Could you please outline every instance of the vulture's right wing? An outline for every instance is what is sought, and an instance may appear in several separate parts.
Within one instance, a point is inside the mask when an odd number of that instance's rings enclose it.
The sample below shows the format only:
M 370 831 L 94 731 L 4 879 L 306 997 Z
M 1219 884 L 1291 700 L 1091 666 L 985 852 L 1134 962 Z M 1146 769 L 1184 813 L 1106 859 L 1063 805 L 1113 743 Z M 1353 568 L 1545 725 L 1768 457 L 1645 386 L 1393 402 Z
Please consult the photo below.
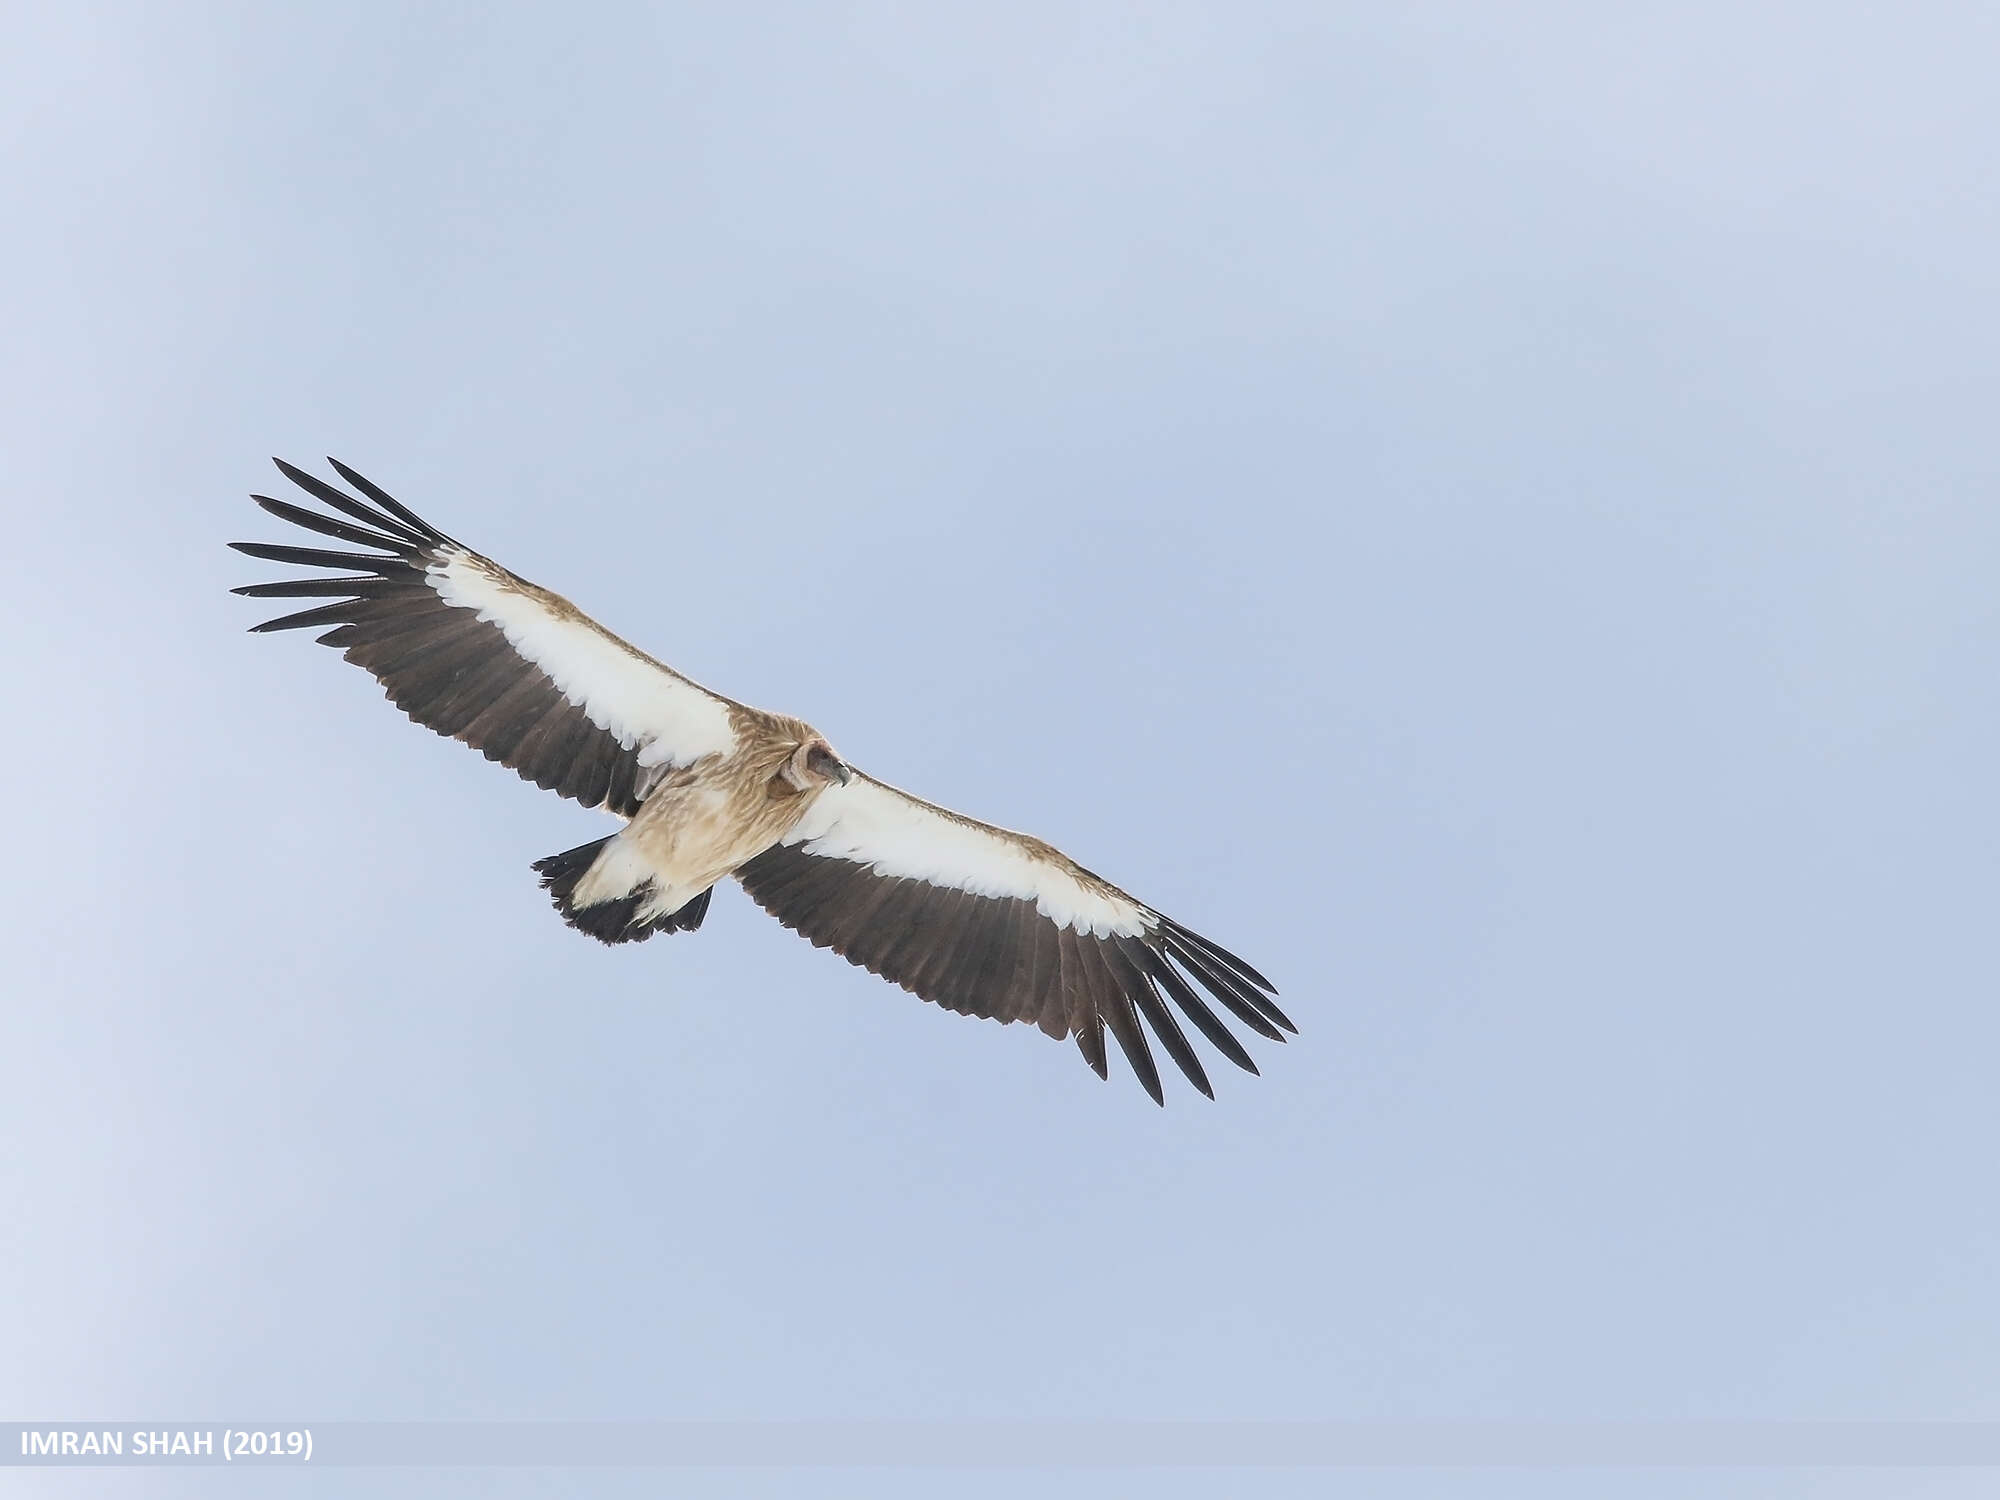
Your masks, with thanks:
M 256 631 L 331 626 L 319 639 L 375 675 L 394 702 L 416 722 L 460 740 L 546 789 L 629 817 L 664 772 L 736 747 L 731 702 L 691 682 L 602 628 L 559 596 L 533 585 L 440 532 L 354 471 L 334 461 L 334 467 L 371 505 L 279 460 L 278 468 L 306 492 L 359 525 L 285 501 L 253 495 L 263 509 L 306 530 L 373 550 L 361 553 L 238 541 L 232 547 L 258 559 L 340 570 L 345 576 L 305 577 L 233 590 L 252 597 L 329 597 L 335 600 L 256 625 Z

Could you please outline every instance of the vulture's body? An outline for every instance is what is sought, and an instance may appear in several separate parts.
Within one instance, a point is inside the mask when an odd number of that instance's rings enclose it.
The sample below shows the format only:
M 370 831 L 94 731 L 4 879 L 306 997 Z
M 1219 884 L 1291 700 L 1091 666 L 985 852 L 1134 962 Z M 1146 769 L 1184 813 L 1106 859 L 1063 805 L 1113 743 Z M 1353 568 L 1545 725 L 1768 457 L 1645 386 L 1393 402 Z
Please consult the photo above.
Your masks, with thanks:
M 1051 1037 L 1072 1036 L 1094 1070 L 1105 1076 L 1107 1028 L 1154 1099 L 1163 1097 L 1141 1019 L 1200 1091 L 1211 1092 L 1203 1067 L 1165 1003 L 1170 999 L 1225 1056 L 1253 1073 L 1256 1067 L 1195 986 L 1252 1029 L 1276 1041 L 1294 1027 L 1272 1001 L 1273 987 L 1250 966 L 1077 865 L 1049 844 L 938 808 L 853 770 L 810 725 L 717 696 L 609 634 L 569 604 L 454 541 L 344 465 L 334 467 L 364 498 L 357 498 L 280 461 L 283 473 L 346 520 L 266 497 L 252 497 L 271 514 L 370 551 L 232 543 L 251 556 L 340 572 L 236 589 L 247 596 L 332 599 L 253 628 L 330 627 L 318 638 L 373 674 L 413 720 L 474 747 L 544 788 L 626 818 L 623 830 L 535 864 L 565 921 L 608 943 L 699 927 L 715 883 L 731 877 L 786 926 L 924 998 L 965 1014 L 1036 1024 Z

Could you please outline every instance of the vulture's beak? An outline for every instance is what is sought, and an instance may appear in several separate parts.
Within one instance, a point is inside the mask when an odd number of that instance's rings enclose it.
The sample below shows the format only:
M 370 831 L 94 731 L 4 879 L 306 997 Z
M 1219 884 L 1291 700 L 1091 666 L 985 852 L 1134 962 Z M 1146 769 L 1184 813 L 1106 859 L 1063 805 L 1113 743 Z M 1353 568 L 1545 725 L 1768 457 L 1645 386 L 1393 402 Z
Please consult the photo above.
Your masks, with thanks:
M 804 774 L 838 781 L 842 785 L 849 784 L 852 772 L 822 740 L 809 743 L 803 750 Z

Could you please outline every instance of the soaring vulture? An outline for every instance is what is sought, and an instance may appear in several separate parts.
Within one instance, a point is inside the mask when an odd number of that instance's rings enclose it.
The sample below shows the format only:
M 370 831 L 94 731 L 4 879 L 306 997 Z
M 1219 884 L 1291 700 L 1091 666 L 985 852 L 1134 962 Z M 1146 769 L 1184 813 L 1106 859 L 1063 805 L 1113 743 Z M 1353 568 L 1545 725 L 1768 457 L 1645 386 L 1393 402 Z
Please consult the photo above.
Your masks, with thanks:
M 1225 1058 L 1255 1074 L 1255 1064 L 1200 991 L 1253 1031 L 1278 1042 L 1296 1029 L 1273 1000 L 1274 987 L 1250 965 L 1085 869 L 1042 840 L 967 818 L 875 780 L 844 762 L 819 732 L 800 720 L 748 707 L 703 688 L 598 626 L 561 597 L 530 583 L 439 531 L 347 465 L 329 461 L 361 499 L 280 460 L 281 473 L 337 516 L 261 495 L 251 497 L 269 514 L 365 552 L 238 541 L 233 548 L 256 558 L 338 572 L 234 589 L 247 596 L 330 600 L 252 627 L 256 631 L 330 627 L 317 638 L 374 675 L 412 720 L 473 747 L 541 787 L 625 818 L 622 830 L 534 864 L 566 923 L 608 944 L 700 927 L 715 883 L 730 876 L 785 926 L 924 999 L 965 1015 L 1035 1024 L 1053 1038 L 1073 1037 L 1092 1070 L 1107 1077 L 1106 1029 L 1156 1103 L 1164 1096 L 1143 1023 L 1198 1090 L 1213 1097 L 1203 1065 L 1165 1002 L 1171 1001 Z

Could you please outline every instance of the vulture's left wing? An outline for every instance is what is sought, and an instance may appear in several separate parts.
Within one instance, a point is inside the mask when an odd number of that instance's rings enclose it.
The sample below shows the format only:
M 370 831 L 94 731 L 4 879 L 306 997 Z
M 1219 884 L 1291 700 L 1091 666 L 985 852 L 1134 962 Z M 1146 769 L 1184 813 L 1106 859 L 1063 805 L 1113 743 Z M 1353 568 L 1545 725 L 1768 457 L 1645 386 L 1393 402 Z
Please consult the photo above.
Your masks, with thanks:
M 337 516 L 260 495 L 252 498 L 271 514 L 312 532 L 367 549 L 364 553 L 239 541 L 230 546 L 255 558 L 336 570 L 341 576 L 302 577 L 233 590 L 252 597 L 332 598 L 329 602 L 265 622 L 256 631 L 332 627 L 317 637 L 375 675 L 394 702 L 420 724 L 470 745 L 543 788 L 629 817 L 665 771 L 735 748 L 734 704 L 692 682 L 600 627 L 563 598 L 524 580 L 433 527 L 357 473 L 334 460 L 334 466 L 366 502 L 279 460 L 280 471 Z
M 1154 1101 L 1164 1098 L 1141 1018 L 1194 1086 L 1213 1097 L 1203 1066 L 1161 997 L 1165 994 L 1230 1061 L 1255 1074 L 1251 1058 L 1194 987 L 1197 983 L 1247 1027 L 1276 1041 L 1296 1028 L 1271 999 L 1276 990 L 1254 968 L 1090 873 L 1044 842 L 954 814 L 856 772 L 848 785 L 828 787 L 783 842 L 743 865 L 735 875 L 755 901 L 799 934 L 925 999 L 962 1014 L 1036 1024 L 1053 1037 L 1071 1036 L 1100 1078 L 1108 1074 L 1103 1032 L 1108 1028 Z

